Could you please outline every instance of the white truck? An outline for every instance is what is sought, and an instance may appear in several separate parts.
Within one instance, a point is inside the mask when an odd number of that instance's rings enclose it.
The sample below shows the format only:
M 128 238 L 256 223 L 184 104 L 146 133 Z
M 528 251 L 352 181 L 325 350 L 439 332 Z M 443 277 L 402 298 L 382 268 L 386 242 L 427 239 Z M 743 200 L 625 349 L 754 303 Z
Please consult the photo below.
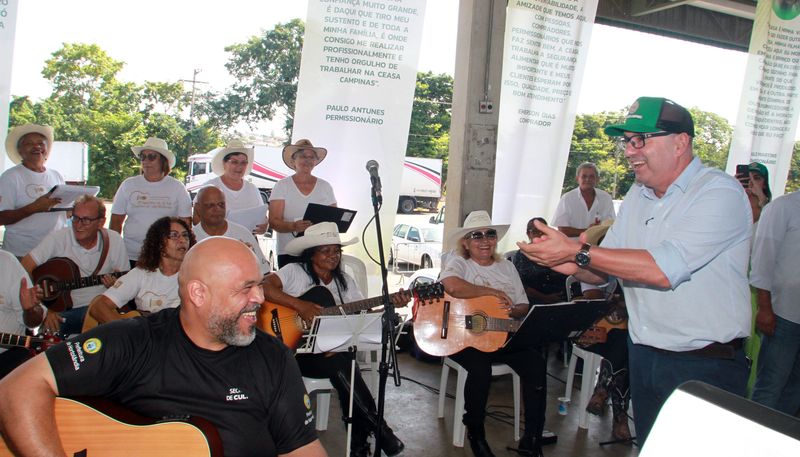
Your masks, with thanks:
M 433 159 L 408 157 L 405 161 L 402 175 L 400 196 L 398 202 L 398 210 L 405 213 L 411 213 L 415 208 L 420 207 L 436 210 L 441 193 L 441 177 L 442 159 Z M 281 148 L 261 146 L 256 146 L 254 153 L 254 163 L 250 175 L 245 177 L 247 181 L 252 182 L 261 192 L 266 203 L 272 188 L 277 181 L 291 175 L 293 171 L 285 165 L 282 159 Z M 189 172 L 186 178 L 186 187 L 190 194 L 194 194 L 209 180 L 216 176 L 211 169 L 211 160 L 216 150 L 212 150 L 208 153 L 191 155 L 188 159 Z
M 57 170 L 64 178 L 67 184 L 84 185 L 88 180 L 89 171 L 88 162 L 88 144 L 83 142 L 58 141 L 54 141 L 47 162 L 47 167 Z M 9 160 L 5 160 L 6 169 L 13 167 L 14 163 Z

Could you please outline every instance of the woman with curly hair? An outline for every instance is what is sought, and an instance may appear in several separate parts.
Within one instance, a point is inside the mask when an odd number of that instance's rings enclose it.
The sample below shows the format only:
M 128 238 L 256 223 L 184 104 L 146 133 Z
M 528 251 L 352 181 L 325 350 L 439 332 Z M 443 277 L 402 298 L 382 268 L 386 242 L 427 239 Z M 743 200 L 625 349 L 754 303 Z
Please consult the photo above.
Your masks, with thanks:
M 183 218 L 173 217 L 162 217 L 154 222 L 147 231 L 135 268 L 117 280 L 115 284 L 101 295 L 94 298 L 90 304 L 89 314 L 100 324 L 122 318 L 119 309 L 126 305 L 130 300 L 134 300 L 137 310 L 145 314 L 159 311 L 165 308 L 175 308 L 181 303 L 178 294 L 178 272 L 186 252 L 197 242 L 189 225 Z

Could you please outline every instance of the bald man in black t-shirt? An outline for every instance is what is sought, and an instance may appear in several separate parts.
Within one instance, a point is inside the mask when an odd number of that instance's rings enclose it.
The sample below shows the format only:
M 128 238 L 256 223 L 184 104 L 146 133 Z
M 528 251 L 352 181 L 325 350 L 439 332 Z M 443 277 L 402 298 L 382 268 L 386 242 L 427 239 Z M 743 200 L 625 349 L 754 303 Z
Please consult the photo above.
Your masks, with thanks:
M 107 398 L 145 416 L 156 418 L 190 415 L 205 418 L 215 425 L 220 435 L 226 457 L 256 455 L 305 457 L 327 456 L 314 431 L 313 416 L 298 368 L 289 350 L 272 337 L 255 329 L 256 311 L 264 299 L 261 287 L 262 276 L 252 252 L 240 241 L 215 236 L 201 242 L 187 253 L 179 274 L 181 306 L 141 318 L 119 321 L 101 326 L 52 348 L 21 367 L 0 383 L 0 430 L 22 455 L 64 455 L 53 422 L 40 417 L 53 409 L 53 396 L 95 396 Z

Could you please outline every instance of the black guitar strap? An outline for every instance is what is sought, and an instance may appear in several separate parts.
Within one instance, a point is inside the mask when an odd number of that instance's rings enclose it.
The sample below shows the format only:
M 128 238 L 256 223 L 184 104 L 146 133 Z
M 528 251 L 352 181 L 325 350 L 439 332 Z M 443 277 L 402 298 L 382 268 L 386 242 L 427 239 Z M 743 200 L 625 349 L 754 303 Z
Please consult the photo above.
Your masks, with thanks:
M 100 230 L 101 237 L 100 241 L 101 245 L 101 255 L 97 265 L 94 271 L 90 276 L 96 276 L 99 272 L 103 265 L 107 257 L 110 242 L 109 241 L 109 237 L 106 229 L 102 228 Z

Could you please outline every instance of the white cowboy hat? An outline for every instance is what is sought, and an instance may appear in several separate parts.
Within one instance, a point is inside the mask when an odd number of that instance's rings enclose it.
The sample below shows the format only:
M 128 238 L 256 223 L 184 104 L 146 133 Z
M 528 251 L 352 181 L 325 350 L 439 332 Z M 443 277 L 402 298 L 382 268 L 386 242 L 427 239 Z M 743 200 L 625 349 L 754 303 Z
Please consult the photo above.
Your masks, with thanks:
M 282 154 L 284 163 L 291 169 L 295 169 L 292 158 L 294 153 L 303 150 L 313 150 L 316 154 L 318 159 L 318 163 L 322 162 L 325 158 L 327 154 L 327 149 L 320 147 L 314 147 L 310 140 L 306 139 L 300 139 L 295 144 L 291 144 L 284 147 Z
M 18 150 L 18 144 L 22 137 L 30 133 L 38 133 L 45 137 L 48 143 L 48 147 L 52 147 L 54 136 L 53 128 L 51 126 L 34 124 L 29 123 L 12 128 L 9 132 L 5 142 L 5 146 L 7 155 L 12 162 L 16 164 L 21 164 L 22 158 Z
M 295 238 L 288 242 L 286 246 L 286 253 L 290 255 L 297 256 L 301 255 L 303 251 L 312 247 L 328 245 L 336 245 L 347 246 L 357 243 L 359 239 L 356 237 L 346 241 L 341 241 L 337 225 L 332 222 L 322 222 L 311 226 L 306 229 L 303 236 Z
M 455 246 L 458 242 L 458 241 L 469 233 L 481 229 L 494 229 L 497 231 L 498 241 L 504 237 L 509 228 L 510 224 L 493 224 L 487 211 L 483 210 L 478 210 L 470 213 L 465 219 L 463 226 L 458 229 L 449 235 L 449 244 Z
M 175 154 L 169 150 L 166 142 L 162 139 L 155 137 L 148 138 L 143 146 L 135 146 L 131 148 L 135 156 L 139 156 L 142 151 L 149 150 L 157 152 L 166 158 L 170 169 L 174 168 L 176 161 Z
M 608 219 L 601 222 L 600 224 L 592 226 L 586 229 L 584 233 L 585 233 L 586 242 L 592 245 L 599 245 L 600 239 L 604 237 L 614 221 L 613 219 Z
M 230 154 L 243 154 L 247 156 L 248 165 L 245 172 L 245 176 L 249 175 L 253 167 L 254 153 L 254 147 L 247 148 L 240 140 L 232 140 L 223 148 L 217 148 L 212 151 L 213 155 L 211 164 L 211 168 L 214 173 L 219 176 L 224 175 L 224 158 Z

